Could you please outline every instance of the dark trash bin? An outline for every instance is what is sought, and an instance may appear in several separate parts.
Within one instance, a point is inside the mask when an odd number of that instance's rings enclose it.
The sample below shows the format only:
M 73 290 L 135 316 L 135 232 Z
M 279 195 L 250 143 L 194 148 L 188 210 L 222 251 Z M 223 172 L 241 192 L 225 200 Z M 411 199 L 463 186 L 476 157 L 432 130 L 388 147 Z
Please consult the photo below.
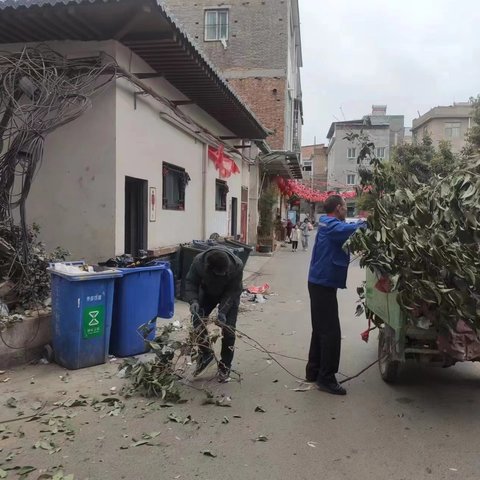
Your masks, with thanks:
M 241 259 L 245 267 L 246 265 L 250 255 L 253 250 L 253 247 L 249 246 L 249 245 L 239 241 L 226 239 L 225 242 L 226 246 L 231 246 L 235 248 L 239 248 L 243 249 L 243 251 L 239 253 L 238 254 L 238 255 Z
M 216 241 L 210 240 L 204 241 L 194 240 L 189 244 L 182 245 L 180 251 L 180 269 L 181 275 L 180 286 L 180 290 L 178 298 L 184 301 L 186 300 L 185 295 L 185 291 L 186 277 L 195 257 L 200 253 L 205 251 L 213 247 L 219 246 L 226 247 L 236 255 L 243 260 L 242 256 L 244 253 L 244 248 L 232 245 L 225 245 L 224 243 L 220 243 Z

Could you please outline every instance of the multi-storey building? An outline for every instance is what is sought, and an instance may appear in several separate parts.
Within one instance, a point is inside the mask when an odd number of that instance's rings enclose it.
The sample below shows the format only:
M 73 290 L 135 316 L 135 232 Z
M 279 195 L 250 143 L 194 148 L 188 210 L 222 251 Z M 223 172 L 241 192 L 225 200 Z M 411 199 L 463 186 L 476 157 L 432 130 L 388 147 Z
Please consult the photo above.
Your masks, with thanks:
M 238 95 L 242 98 L 270 133 L 266 141 L 260 143 L 259 163 L 251 169 L 250 189 L 248 193 L 250 207 L 258 203 L 259 195 L 277 176 L 296 179 L 302 178 L 300 151 L 303 119 L 302 92 L 300 70 L 302 66 L 302 54 L 298 0 L 231 0 L 227 3 L 216 0 L 164 0 L 166 6 L 219 71 Z M 249 242 L 254 243 L 253 233 L 259 222 L 253 207 L 249 209 Z M 286 215 L 286 205 L 279 196 L 277 208 L 273 214 L 277 217 Z M 257 181 L 256 189 L 254 177 Z
M 300 155 L 302 116 L 302 93 L 300 71 L 302 64 L 302 56 L 298 0 L 252 0 L 248 2 L 241 0 L 232 0 L 226 3 L 215 0 L 198 0 L 192 5 L 192 0 L 165 0 L 167 7 L 220 71 L 230 84 L 272 134 L 267 141 L 269 149 L 277 154 L 269 156 L 271 166 L 276 168 L 277 173 L 300 177 Z
M 413 125 L 412 129 L 414 142 L 419 142 L 426 133 L 432 138 L 433 144 L 437 147 L 441 141 L 446 141 L 450 142 L 453 151 L 458 153 L 465 146 L 466 140 L 465 136 L 471 126 L 472 118 L 472 105 L 468 102 L 456 103 L 450 106 L 438 106 L 433 108 L 423 115 L 418 118 L 413 120 Z
M 312 145 L 303 146 L 301 150 L 302 156 L 303 184 L 320 191 L 327 191 L 328 165 L 328 147 L 323 144 L 316 144 Z
M 373 105 L 371 114 L 363 117 L 363 119 L 342 121 L 332 123 L 327 136 L 329 140 L 328 151 L 328 190 L 336 190 L 340 191 L 354 188 L 359 182 L 357 159 L 360 151 L 360 146 L 358 142 L 353 142 L 347 139 L 346 135 L 350 132 L 358 133 L 362 132 L 368 134 L 369 138 L 375 145 L 375 153 L 378 158 L 388 160 L 392 154 L 395 146 L 403 142 L 404 134 L 404 115 L 387 115 L 387 105 Z M 353 213 L 353 203 L 349 208 L 349 214 Z

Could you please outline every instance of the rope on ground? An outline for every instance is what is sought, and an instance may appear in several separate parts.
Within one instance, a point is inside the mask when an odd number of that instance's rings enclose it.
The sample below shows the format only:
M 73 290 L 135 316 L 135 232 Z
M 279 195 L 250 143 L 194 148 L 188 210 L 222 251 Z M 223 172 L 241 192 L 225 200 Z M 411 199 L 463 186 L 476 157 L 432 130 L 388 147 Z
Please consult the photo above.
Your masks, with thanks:
M 231 332 L 236 332 L 239 336 L 238 338 L 242 339 L 246 344 L 253 348 L 255 348 L 265 354 L 288 374 L 298 380 L 304 381 L 305 379 L 296 375 L 289 370 L 280 362 L 274 356 L 279 356 L 295 360 L 306 362 L 306 360 L 295 357 L 288 356 L 283 354 L 272 352 L 268 350 L 259 342 L 240 330 L 222 323 L 217 320 L 216 324 L 223 328 L 230 329 Z M 339 372 L 341 375 L 346 377 L 338 383 L 342 384 L 354 379 L 357 378 L 389 355 L 388 353 L 369 364 L 355 375 L 347 376 Z M 253 345 L 245 341 L 242 336 L 255 343 Z

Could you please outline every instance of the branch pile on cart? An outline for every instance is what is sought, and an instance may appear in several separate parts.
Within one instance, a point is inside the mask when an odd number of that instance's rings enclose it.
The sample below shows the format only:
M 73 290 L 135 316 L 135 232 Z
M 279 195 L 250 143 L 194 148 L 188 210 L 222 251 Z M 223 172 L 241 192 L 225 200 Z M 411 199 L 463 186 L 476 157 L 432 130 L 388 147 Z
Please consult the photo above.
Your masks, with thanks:
M 378 326 L 386 324 L 383 335 L 394 330 L 389 339 L 390 350 L 399 352 L 398 343 L 411 349 L 406 353 L 421 353 L 418 347 L 428 348 L 433 353 L 443 352 L 454 360 L 480 360 L 480 247 L 480 162 L 472 147 L 462 155 L 454 155 L 445 143 L 435 150 L 429 138 L 419 145 L 405 145 L 398 148 L 390 163 L 382 162 L 373 156 L 374 145 L 362 135 L 352 135 L 350 139 L 362 143 L 360 160 L 363 193 L 374 206 L 367 230 L 358 232 L 350 241 L 349 248 L 361 254 L 361 265 L 368 268 L 366 296 L 367 313 Z M 420 338 L 416 345 L 408 345 L 407 325 L 435 333 L 433 342 L 428 343 L 428 338 Z M 368 312 L 369 300 L 378 310 Z M 403 317 L 405 322 L 390 317 L 394 315 Z M 401 360 L 405 360 L 405 352 L 400 348 Z M 410 340 L 416 336 L 412 333 Z

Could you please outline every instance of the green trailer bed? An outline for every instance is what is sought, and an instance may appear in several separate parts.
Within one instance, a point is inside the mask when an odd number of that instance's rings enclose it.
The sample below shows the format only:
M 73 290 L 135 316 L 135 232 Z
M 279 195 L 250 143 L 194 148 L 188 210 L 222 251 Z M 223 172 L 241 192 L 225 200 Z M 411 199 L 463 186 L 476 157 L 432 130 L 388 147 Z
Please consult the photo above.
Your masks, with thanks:
M 380 329 L 378 350 L 380 374 L 385 381 L 392 382 L 396 380 L 400 366 L 407 360 L 414 360 L 424 362 L 441 361 L 442 356 L 437 347 L 437 331 L 433 328 L 424 329 L 416 326 L 414 321 L 401 309 L 397 301 L 397 292 L 385 293 L 381 292 L 375 286 L 379 280 L 372 271 L 367 270 L 366 277 L 366 287 L 365 304 L 370 315 L 374 315 L 383 321 L 383 325 Z

